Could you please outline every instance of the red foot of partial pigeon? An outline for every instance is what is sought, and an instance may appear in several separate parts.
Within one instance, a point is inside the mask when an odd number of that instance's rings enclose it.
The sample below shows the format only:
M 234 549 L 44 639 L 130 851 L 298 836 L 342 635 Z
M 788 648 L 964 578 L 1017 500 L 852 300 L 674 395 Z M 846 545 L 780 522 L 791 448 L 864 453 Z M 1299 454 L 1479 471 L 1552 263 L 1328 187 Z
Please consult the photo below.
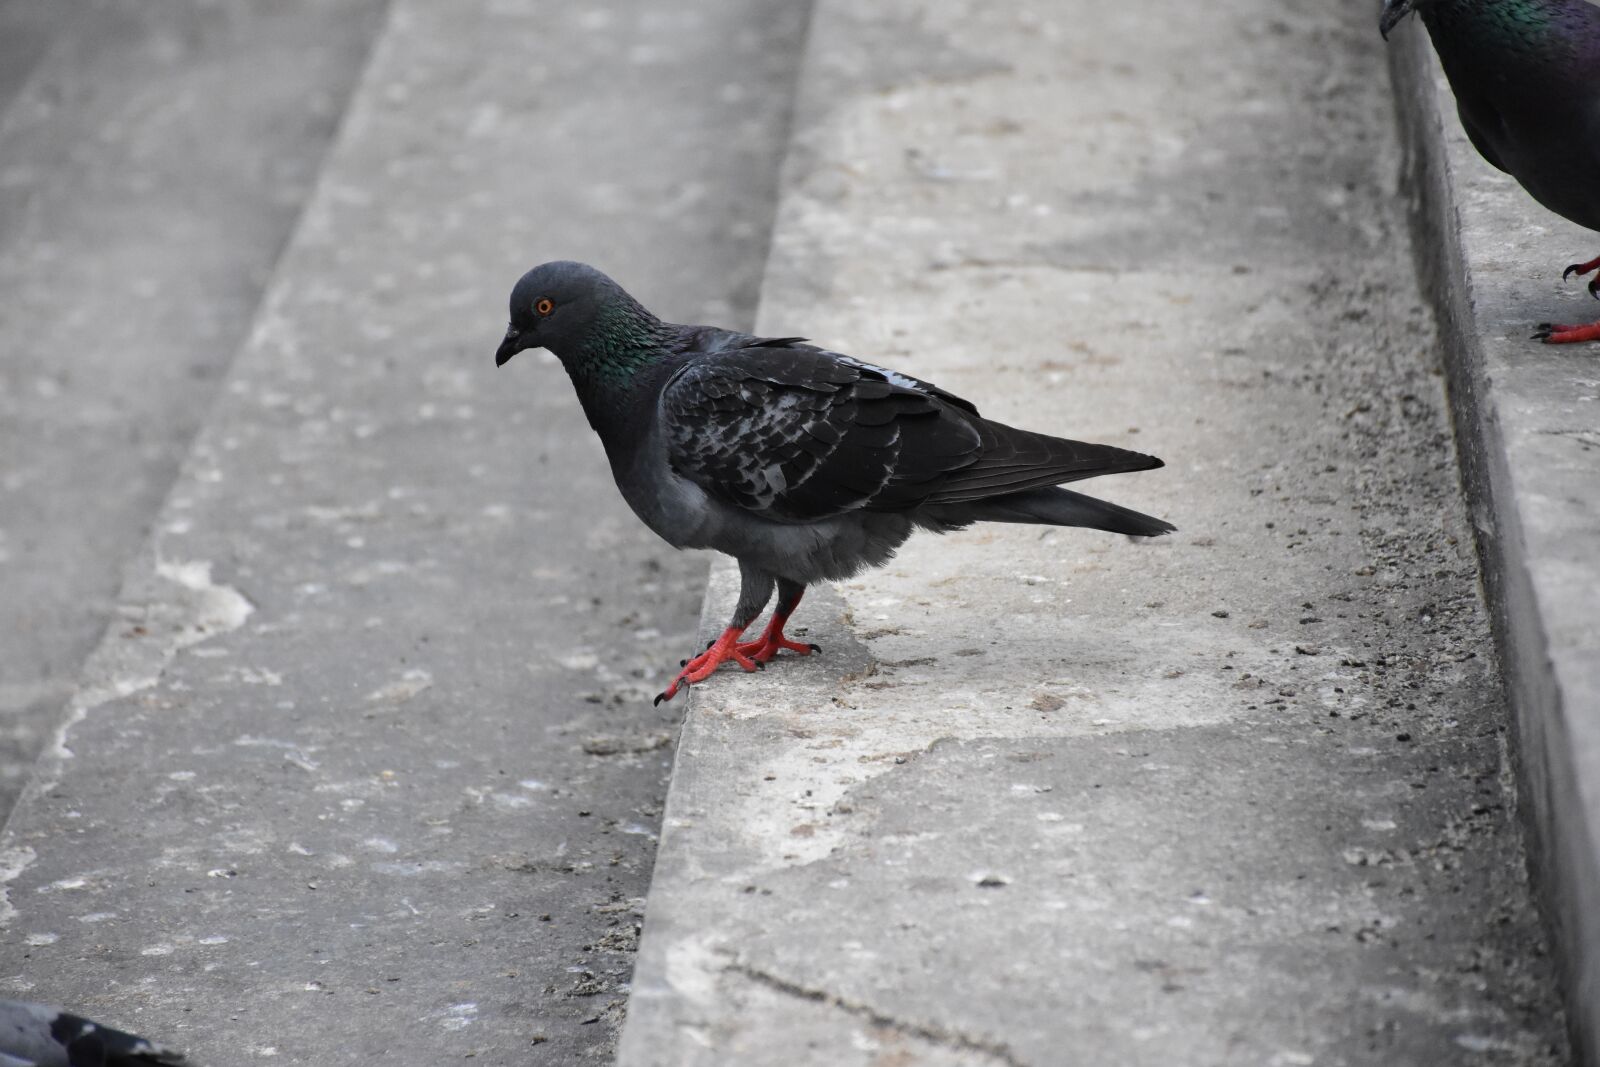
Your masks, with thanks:
M 1577 325 L 1543 323 L 1538 326 L 1532 338 L 1541 340 L 1547 344 L 1579 343 L 1600 340 L 1600 322 L 1591 324 Z

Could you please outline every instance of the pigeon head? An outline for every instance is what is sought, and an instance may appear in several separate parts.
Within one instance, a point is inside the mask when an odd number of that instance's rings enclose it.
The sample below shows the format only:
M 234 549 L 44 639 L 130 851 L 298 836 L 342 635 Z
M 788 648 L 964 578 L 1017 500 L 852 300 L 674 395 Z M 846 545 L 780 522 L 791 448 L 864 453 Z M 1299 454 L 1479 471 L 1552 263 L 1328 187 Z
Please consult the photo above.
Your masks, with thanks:
M 570 261 L 552 261 L 531 269 L 518 281 L 511 294 L 509 327 L 496 353 L 496 365 L 500 367 L 525 348 L 546 348 L 574 372 L 588 364 L 614 363 L 628 353 L 653 346 L 662 324 L 607 275 L 588 265 Z

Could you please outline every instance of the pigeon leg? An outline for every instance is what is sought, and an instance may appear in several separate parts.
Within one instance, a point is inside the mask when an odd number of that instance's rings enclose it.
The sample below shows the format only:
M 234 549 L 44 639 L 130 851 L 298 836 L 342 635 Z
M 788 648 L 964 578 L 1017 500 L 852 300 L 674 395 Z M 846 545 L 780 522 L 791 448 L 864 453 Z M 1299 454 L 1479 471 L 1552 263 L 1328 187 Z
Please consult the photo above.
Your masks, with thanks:
M 750 566 L 741 560 L 741 593 L 730 624 L 706 651 L 682 663 L 682 669 L 667 688 L 655 697 L 655 706 L 672 699 L 680 689 L 705 680 L 722 664 L 731 660 L 748 672 L 763 668 L 765 664 L 754 660 L 739 649 L 738 639 L 760 613 L 771 596 L 775 581 L 773 577 Z
M 1538 326 L 1533 337 L 1548 344 L 1579 343 L 1600 340 L 1600 322 L 1583 325 L 1575 325 L 1544 323 Z
M 761 664 L 769 661 L 780 651 L 786 649 L 805 655 L 822 651 L 816 644 L 798 642 L 787 639 L 784 635 L 785 624 L 798 605 L 805 592 L 805 586 L 781 578 L 778 582 L 778 601 L 772 617 L 760 638 L 755 641 L 736 645 L 736 651 Z
M 1581 276 L 1594 272 L 1600 271 L 1600 256 L 1588 262 L 1572 264 L 1565 268 L 1563 275 L 1563 281 L 1575 274 Z M 1588 284 L 1588 289 L 1591 295 L 1600 300 L 1600 272 Z M 1552 341 L 1548 343 L 1561 343 Z

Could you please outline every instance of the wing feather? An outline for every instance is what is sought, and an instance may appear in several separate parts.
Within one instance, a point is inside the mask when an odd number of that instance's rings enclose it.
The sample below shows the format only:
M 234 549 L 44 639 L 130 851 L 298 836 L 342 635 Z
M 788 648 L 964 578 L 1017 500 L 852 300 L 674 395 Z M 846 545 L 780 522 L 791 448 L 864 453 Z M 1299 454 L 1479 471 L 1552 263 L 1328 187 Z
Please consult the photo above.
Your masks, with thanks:
M 1135 452 L 1034 434 L 981 418 L 973 404 L 918 379 L 787 339 L 762 344 L 758 340 L 708 351 L 684 365 L 663 388 L 661 412 L 672 468 L 720 499 L 781 522 L 809 522 L 854 510 L 904 510 L 928 503 L 958 503 L 1112 472 L 1157 467 L 1161 462 Z

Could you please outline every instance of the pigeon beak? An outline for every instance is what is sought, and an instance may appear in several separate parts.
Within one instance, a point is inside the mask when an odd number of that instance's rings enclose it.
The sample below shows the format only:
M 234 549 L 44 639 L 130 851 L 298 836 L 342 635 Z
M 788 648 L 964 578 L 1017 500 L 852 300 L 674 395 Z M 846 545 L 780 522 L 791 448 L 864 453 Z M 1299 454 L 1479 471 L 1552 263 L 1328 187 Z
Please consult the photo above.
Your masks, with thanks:
M 525 341 L 515 326 L 508 328 L 506 335 L 497 350 L 495 360 L 497 367 L 502 366 L 507 362 L 517 353 L 532 346 Z
M 1416 5 L 1416 0 L 1385 0 L 1380 18 L 1379 27 L 1381 36 L 1386 40 L 1393 29 L 1404 17 L 1412 12 Z

